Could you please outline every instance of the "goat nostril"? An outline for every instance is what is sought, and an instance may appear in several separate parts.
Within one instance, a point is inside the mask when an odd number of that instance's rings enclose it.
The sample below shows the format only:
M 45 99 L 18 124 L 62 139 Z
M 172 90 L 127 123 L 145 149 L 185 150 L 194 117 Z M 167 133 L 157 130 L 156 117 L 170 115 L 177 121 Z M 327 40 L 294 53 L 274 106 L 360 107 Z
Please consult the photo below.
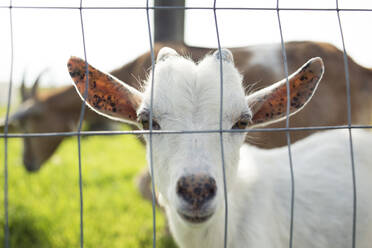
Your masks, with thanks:
M 186 193 L 186 189 L 182 187 L 177 187 L 177 194 L 182 195 L 184 195 Z
M 210 187 L 208 190 L 209 195 L 213 195 L 214 196 L 216 192 L 216 188 L 214 187 Z
M 207 191 L 208 189 L 209 194 L 215 195 L 217 189 L 216 182 L 213 178 L 209 178 L 207 184 L 206 182 L 204 186 Z

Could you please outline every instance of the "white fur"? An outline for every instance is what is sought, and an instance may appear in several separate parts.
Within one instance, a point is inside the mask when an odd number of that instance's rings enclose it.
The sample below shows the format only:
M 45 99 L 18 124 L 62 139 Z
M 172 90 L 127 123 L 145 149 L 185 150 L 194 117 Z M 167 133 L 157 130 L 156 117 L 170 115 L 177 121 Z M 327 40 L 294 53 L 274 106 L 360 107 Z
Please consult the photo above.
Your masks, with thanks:
M 167 214 L 172 234 L 181 248 L 210 247 L 223 247 L 224 231 L 224 204 L 222 168 L 219 133 L 200 133 L 196 134 L 154 134 L 152 140 L 154 173 L 153 177 Z M 223 138 L 229 207 L 228 226 L 228 247 L 252 247 L 256 248 L 289 247 L 291 185 L 287 147 L 270 150 L 263 150 L 243 144 L 245 133 L 224 133 Z M 308 248 L 351 247 L 352 227 L 352 206 L 353 202 L 351 174 L 351 163 L 347 130 L 321 132 L 292 145 L 292 151 L 295 181 L 295 195 L 293 247 Z M 154 78 L 154 94 L 153 117 L 163 130 L 204 130 L 219 129 L 220 89 L 219 61 L 215 56 L 209 55 L 198 64 L 179 56 L 170 56 L 156 63 Z M 363 248 L 371 247 L 372 239 L 371 219 L 372 201 L 372 167 L 371 158 L 372 136 L 368 131 L 352 130 L 353 137 L 358 195 L 357 238 L 356 247 Z M 217 180 L 217 195 L 211 205 L 216 209 L 212 218 L 201 224 L 189 224 L 178 215 L 177 210 L 182 204 L 176 193 L 176 181 L 185 173 L 208 173 Z M 223 129 L 230 129 L 243 113 L 249 113 L 241 83 L 241 76 L 231 62 L 223 61 Z M 151 76 L 148 80 L 141 109 L 150 108 Z

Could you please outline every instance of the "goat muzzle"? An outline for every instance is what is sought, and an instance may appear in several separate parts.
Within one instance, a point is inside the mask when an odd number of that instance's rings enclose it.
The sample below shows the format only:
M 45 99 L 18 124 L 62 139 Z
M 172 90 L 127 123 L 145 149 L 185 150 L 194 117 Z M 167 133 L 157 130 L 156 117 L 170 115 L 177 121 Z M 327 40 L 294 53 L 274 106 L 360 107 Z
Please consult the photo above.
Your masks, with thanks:
M 202 208 L 204 204 L 211 200 L 215 197 L 217 189 L 216 183 L 215 179 L 209 176 L 205 175 L 191 175 L 187 176 L 183 176 L 178 180 L 177 185 L 177 195 L 183 200 L 191 206 L 193 210 L 198 210 Z
M 216 197 L 217 188 L 215 179 L 207 175 L 203 174 L 196 175 L 183 176 L 178 179 L 176 189 L 177 195 L 182 201 L 185 207 L 177 212 L 186 220 L 193 223 L 200 223 L 205 221 L 210 218 L 214 214 L 210 210 L 210 202 Z

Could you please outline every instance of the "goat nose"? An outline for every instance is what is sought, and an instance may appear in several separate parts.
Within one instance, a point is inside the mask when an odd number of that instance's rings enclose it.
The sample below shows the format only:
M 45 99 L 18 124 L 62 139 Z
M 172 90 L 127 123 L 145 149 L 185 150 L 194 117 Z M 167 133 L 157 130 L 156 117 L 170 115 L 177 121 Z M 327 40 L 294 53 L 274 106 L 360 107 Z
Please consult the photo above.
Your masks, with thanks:
M 217 189 L 216 183 L 215 179 L 207 175 L 200 174 L 202 175 L 193 175 L 183 176 L 178 180 L 177 185 L 177 195 L 192 206 L 193 209 L 199 209 L 207 202 L 215 197 Z
M 39 170 L 40 168 L 40 164 L 36 162 L 34 161 L 36 160 L 30 159 L 25 159 L 24 157 L 23 162 L 23 163 L 28 172 L 35 172 Z

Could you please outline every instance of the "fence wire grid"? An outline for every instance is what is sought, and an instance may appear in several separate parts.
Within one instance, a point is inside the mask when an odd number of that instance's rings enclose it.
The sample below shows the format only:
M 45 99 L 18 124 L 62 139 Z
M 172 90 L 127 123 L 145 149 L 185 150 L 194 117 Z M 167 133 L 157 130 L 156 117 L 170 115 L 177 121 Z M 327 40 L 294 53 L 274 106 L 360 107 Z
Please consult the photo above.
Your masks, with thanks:
M 213 0 L 213 7 L 158 6 L 150 6 L 149 0 L 146 1 L 146 6 L 130 7 L 83 7 L 83 0 L 80 0 L 80 5 L 75 7 L 71 6 L 16 6 L 12 4 L 12 0 L 10 0 L 10 4 L 5 6 L 0 6 L 1 9 L 8 8 L 10 17 L 9 21 L 10 29 L 10 48 L 11 52 L 8 95 L 6 111 L 4 133 L 0 133 L 0 138 L 3 138 L 5 151 L 4 162 L 4 213 L 5 217 L 4 232 L 4 248 L 10 248 L 9 238 L 8 201 L 8 138 L 40 137 L 63 136 L 76 136 L 78 147 L 79 184 L 80 200 L 80 247 L 84 248 L 84 228 L 83 197 L 81 150 L 81 136 L 119 135 L 136 134 L 149 134 L 150 160 L 149 160 L 151 175 L 154 171 L 152 157 L 152 136 L 162 134 L 177 134 L 216 133 L 220 133 L 221 163 L 221 168 L 223 173 L 225 205 L 224 247 L 226 248 L 228 243 L 228 202 L 226 186 L 224 150 L 224 146 L 222 137 L 223 133 L 240 132 L 248 133 L 251 132 L 285 132 L 286 134 L 291 178 L 290 229 L 288 246 L 292 248 L 293 244 L 293 221 L 295 206 L 294 196 L 295 190 L 293 167 L 292 160 L 290 132 L 338 129 L 348 129 L 350 153 L 350 165 L 352 172 L 353 198 L 353 221 L 350 229 L 352 233 L 352 248 L 355 248 L 356 230 L 356 208 L 357 204 L 353 144 L 352 134 L 351 130 L 356 128 L 371 129 L 372 125 L 351 125 L 350 87 L 349 70 L 347 57 L 340 14 L 341 11 L 365 12 L 366 11 L 372 12 L 372 9 L 352 8 L 339 8 L 338 0 L 336 0 L 336 8 L 281 8 L 278 0 L 275 7 L 271 8 L 250 7 L 216 7 L 217 1 Z M 149 11 L 157 9 L 190 10 L 198 10 L 213 11 L 217 43 L 217 50 L 221 52 L 221 47 L 218 23 L 217 11 L 228 10 L 269 11 L 276 11 L 278 28 L 280 32 L 281 49 L 283 61 L 283 66 L 285 74 L 287 87 L 287 96 L 290 94 L 287 59 L 284 40 L 281 23 L 280 11 L 321 11 L 336 12 L 342 45 L 347 98 L 347 125 L 299 127 L 289 127 L 289 114 L 290 98 L 287 97 L 286 128 L 260 128 L 244 130 L 227 130 L 222 128 L 223 96 L 223 70 L 222 56 L 220 56 L 220 118 L 219 129 L 215 130 L 196 130 L 190 131 L 152 130 L 152 119 L 153 93 L 155 62 L 154 46 L 152 38 L 151 22 Z M 14 58 L 14 44 L 12 9 L 65 9 L 78 10 L 80 14 L 80 22 L 84 53 L 84 59 L 88 63 L 85 38 L 83 10 L 96 9 L 125 9 L 132 10 L 137 9 L 146 11 L 148 35 L 152 66 L 151 73 L 152 77 L 151 86 L 151 101 L 149 130 L 117 131 L 81 131 L 86 107 L 84 101 L 82 104 L 77 131 L 70 132 L 44 133 L 8 133 L 9 115 L 11 101 L 13 80 Z M 152 179 L 152 207 L 153 229 L 153 247 L 156 248 L 156 233 L 155 194 L 154 179 Z M 86 87 L 84 95 L 85 100 L 87 96 L 89 75 L 87 63 L 86 65 Z

